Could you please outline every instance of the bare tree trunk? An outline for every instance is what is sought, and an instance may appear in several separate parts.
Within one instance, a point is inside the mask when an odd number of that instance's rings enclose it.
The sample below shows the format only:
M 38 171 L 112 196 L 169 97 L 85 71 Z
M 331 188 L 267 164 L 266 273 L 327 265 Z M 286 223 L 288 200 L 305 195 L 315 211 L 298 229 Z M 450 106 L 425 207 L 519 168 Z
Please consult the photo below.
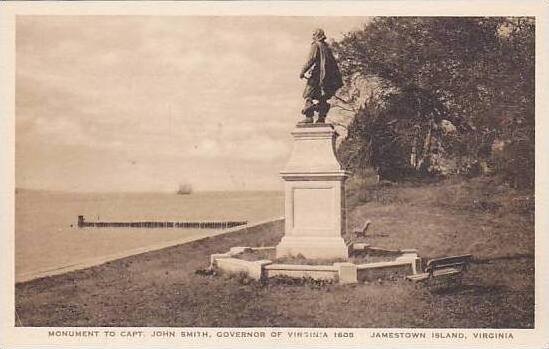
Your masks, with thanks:
M 416 168 L 417 164 L 417 136 L 415 136 L 413 140 L 413 142 L 410 157 L 410 165 L 415 168 Z
M 422 152 L 421 157 L 417 163 L 416 166 L 416 170 L 420 171 L 423 169 L 427 169 L 430 163 L 431 154 L 432 140 L 432 136 L 433 122 L 431 121 L 430 120 L 426 136 L 425 137 Z

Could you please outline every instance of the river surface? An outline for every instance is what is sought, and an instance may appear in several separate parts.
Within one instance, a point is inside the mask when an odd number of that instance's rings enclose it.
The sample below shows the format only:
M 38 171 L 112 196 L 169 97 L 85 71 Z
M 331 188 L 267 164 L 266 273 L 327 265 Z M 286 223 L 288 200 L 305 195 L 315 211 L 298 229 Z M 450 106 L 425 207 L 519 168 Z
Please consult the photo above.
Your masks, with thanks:
M 24 281 L 39 276 L 49 275 L 95 264 L 126 255 L 189 241 L 216 234 L 220 230 L 164 228 L 149 229 L 143 228 L 77 228 L 77 215 L 83 215 L 87 221 L 247 221 L 252 224 L 284 216 L 284 196 L 282 192 L 255 192 L 251 191 L 229 192 L 201 192 L 188 195 L 179 195 L 167 193 L 70 193 L 24 190 L 18 190 L 16 194 L 15 231 L 15 281 Z

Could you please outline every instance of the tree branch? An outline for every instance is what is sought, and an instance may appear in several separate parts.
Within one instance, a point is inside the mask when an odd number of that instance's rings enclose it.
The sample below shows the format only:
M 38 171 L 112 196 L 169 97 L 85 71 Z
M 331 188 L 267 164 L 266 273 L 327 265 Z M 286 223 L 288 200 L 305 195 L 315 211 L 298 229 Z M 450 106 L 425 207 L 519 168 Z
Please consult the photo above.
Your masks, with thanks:
M 331 124 L 336 125 L 334 126 L 339 126 L 347 130 L 348 128 L 348 126 L 344 124 L 337 121 L 330 120 Z
M 338 108 L 342 110 L 354 113 L 356 113 L 356 110 L 354 109 L 346 108 L 340 105 L 336 104 L 332 106 L 335 108 Z

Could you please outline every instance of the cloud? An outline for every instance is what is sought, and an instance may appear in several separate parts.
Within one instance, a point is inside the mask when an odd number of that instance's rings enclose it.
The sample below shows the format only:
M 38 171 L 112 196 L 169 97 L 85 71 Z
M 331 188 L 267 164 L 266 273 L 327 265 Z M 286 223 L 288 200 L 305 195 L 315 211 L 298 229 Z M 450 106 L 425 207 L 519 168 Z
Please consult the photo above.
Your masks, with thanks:
M 181 173 L 208 188 L 206 179 L 220 181 L 211 187 L 262 185 L 279 186 L 277 174 L 291 150 L 290 131 L 300 115 L 302 83 L 297 75 L 308 49 L 310 33 L 321 22 L 334 32 L 348 28 L 361 21 L 344 18 L 260 17 L 51 16 L 18 16 L 16 31 L 16 148 L 18 164 L 16 175 L 21 186 L 80 189 L 92 173 L 97 179 L 97 190 L 128 188 L 148 190 L 170 186 Z M 230 171 L 232 180 L 228 181 L 205 174 Z M 70 159 L 70 171 L 61 179 L 58 171 L 68 171 L 67 159 Z M 102 166 L 94 167 L 88 164 L 99 159 Z M 37 157 L 48 157 L 48 163 L 37 161 Z M 158 184 L 159 178 L 170 184 Z M 191 168 L 179 164 L 193 163 Z

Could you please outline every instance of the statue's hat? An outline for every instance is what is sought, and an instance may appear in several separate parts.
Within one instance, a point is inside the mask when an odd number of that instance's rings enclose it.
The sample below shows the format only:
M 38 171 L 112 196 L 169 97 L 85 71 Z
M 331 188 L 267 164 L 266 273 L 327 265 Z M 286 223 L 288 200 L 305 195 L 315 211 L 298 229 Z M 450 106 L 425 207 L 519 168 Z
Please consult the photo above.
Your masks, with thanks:
M 318 41 L 327 39 L 326 38 L 325 33 L 323 29 L 319 28 L 317 28 L 313 33 L 313 40 Z

